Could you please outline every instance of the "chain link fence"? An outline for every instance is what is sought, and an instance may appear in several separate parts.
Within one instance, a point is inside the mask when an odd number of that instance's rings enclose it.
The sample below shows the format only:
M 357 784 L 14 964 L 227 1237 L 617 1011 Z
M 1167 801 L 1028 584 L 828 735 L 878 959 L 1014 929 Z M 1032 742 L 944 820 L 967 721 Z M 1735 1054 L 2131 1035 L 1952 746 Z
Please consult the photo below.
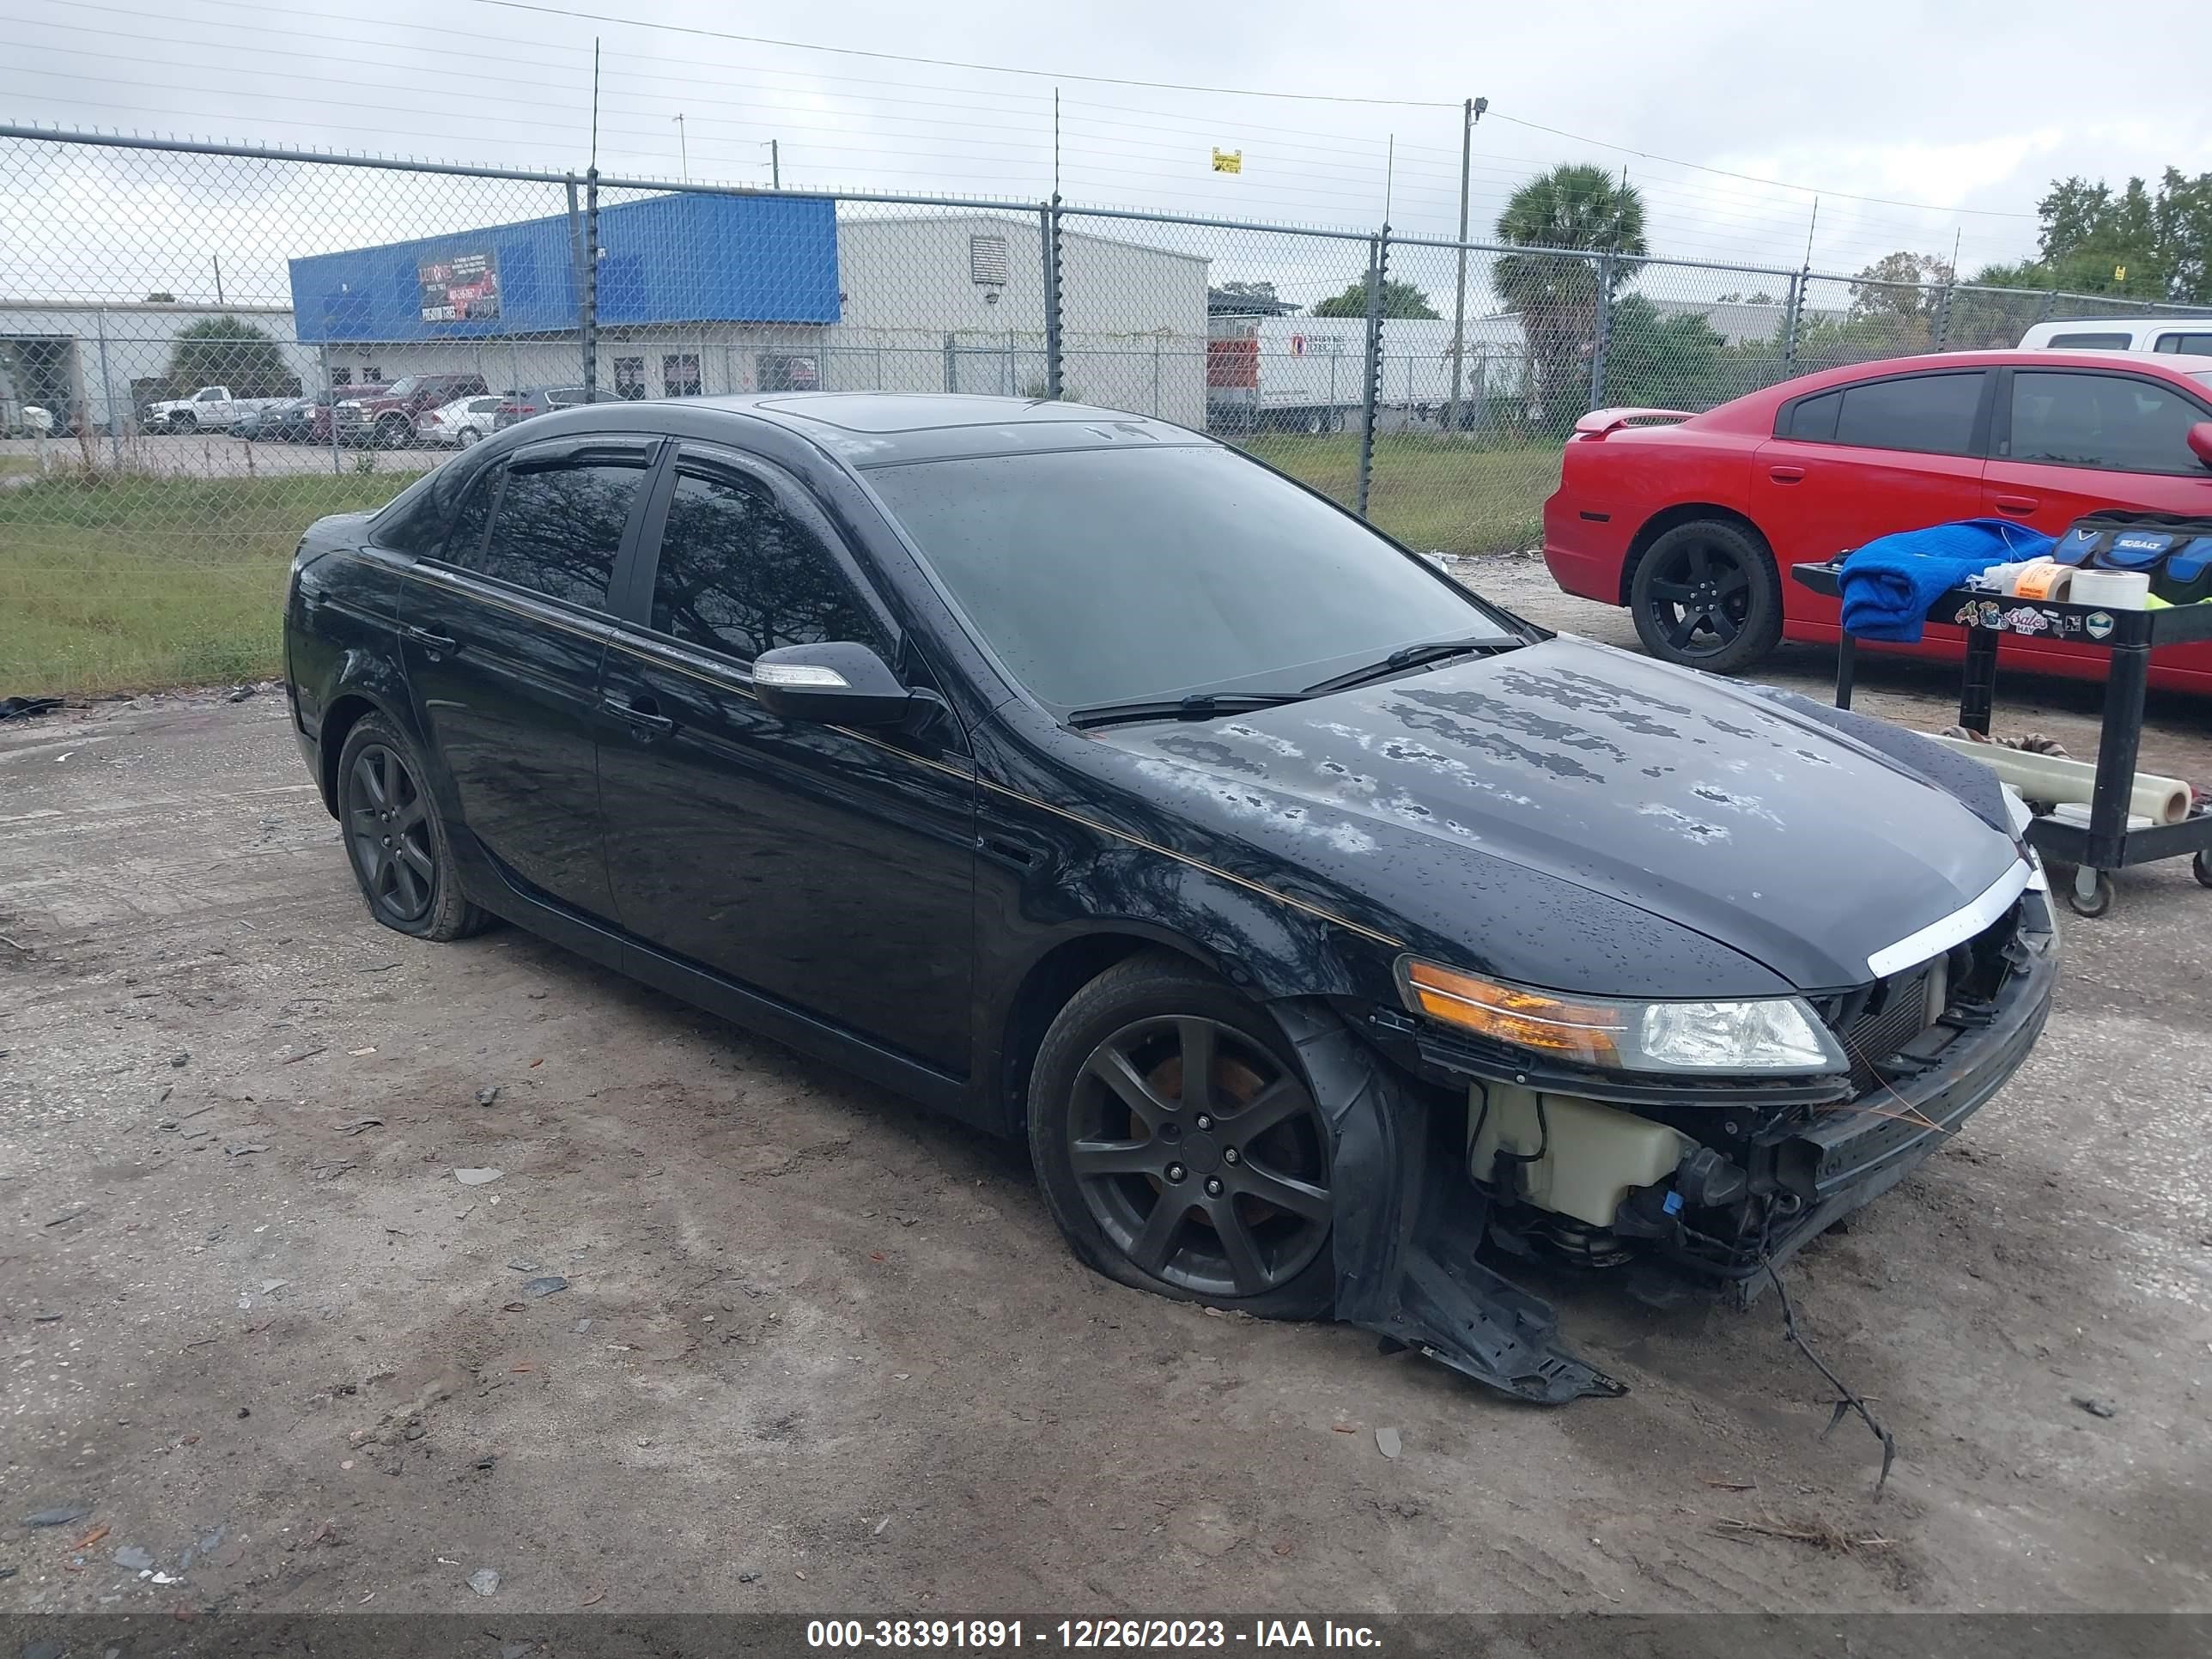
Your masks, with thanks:
M 747 191 L 0 128 L 0 693 L 100 691 L 246 679 L 276 672 L 283 572 L 301 530 L 321 514 L 374 507 L 447 454 L 547 410 L 592 401 L 782 391 L 946 392 L 1065 398 L 1161 416 L 1251 450 L 1421 549 L 1474 554 L 1532 546 L 1575 419 L 1596 406 L 1705 409 L 1799 374 L 1893 356 L 2014 343 L 2037 321 L 2148 314 L 2160 307 L 2095 296 L 1877 282 L 1813 273 L 1136 214 L 1057 204 Z

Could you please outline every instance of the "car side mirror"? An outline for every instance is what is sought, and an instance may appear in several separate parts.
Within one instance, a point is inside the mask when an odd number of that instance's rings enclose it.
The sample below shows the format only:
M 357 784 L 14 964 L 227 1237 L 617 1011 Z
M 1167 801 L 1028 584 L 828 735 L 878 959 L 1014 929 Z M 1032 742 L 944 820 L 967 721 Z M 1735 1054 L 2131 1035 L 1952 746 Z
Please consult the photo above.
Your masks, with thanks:
M 912 713 L 917 697 L 870 647 L 849 641 L 780 647 L 761 653 L 752 663 L 753 688 L 764 709 L 781 719 L 857 726 L 880 726 L 898 723 Z
M 2199 422 L 2191 426 L 2186 434 L 2186 441 L 2191 450 L 2203 465 L 2212 468 L 2212 422 Z

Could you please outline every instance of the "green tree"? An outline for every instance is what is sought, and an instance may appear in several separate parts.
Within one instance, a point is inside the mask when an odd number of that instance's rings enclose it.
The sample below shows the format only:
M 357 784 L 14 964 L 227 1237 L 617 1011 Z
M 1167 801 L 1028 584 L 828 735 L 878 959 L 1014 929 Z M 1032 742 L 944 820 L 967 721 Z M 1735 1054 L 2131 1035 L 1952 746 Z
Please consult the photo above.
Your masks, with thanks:
M 1439 316 L 1423 292 L 1409 283 L 1386 279 L 1382 285 L 1380 310 L 1384 319 L 1432 320 Z M 1310 308 L 1314 317 L 1342 318 L 1366 316 L 1368 308 L 1367 282 L 1363 278 L 1353 282 L 1341 293 L 1320 301 Z
M 144 303 L 173 304 L 176 302 L 176 297 L 173 293 L 163 290 L 155 290 L 144 295 Z
M 234 396 L 251 398 L 296 396 L 300 382 L 286 364 L 280 346 L 268 332 L 232 314 L 195 320 L 180 330 L 173 348 L 167 374 L 172 386 L 182 393 L 210 384 L 227 386 Z
M 1698 310 L 1684 310 L 1663 315 L 1648 297 L 1632 292 L 1613 301 L 1609 323 L 1602 393 L 1606 405 L 1701 410 L 1734 395 L 1728 383 L 1726 342 Z
M 1626 261 L 1646 253 L 1644 208 L 1639 191 L 1604 168 L 1589 164 L 1563 164 L 1518 186 L 1495 222 L 1498 238 L 1521 248 L 1571 250 L 1624 257 L 1615 260 L 1540 252 L 1503 254 L 1493 263 L 1492 286 L 1520 320 L 1528 354 L 1534 402 L 1545 427 L 1563 431 L 1587 405 L 1589 360 L 1595 349 L 1601 297 L 1609 299 L 1634 277 L 1637 267 Z
M 1218 290 L 1220 295 L 1229 298 L 1252 301 L 1262 307 L 1271 309 L 1282 304 L 1273 282 L 1261 280 L 1230 280 L 1221 283 Z
M 2133 176 L 2118 191 L 2101 180 L 2093 183 L 2077 176 L 2055 181 L 2039 204 L 2039 255 L 2033 262 L 1987 267 L 1978 279 L 2022 286 L 2181 304 L 2212 305 L 2212 172 L 2191 177 L 2168 166 L 2154 189 Z

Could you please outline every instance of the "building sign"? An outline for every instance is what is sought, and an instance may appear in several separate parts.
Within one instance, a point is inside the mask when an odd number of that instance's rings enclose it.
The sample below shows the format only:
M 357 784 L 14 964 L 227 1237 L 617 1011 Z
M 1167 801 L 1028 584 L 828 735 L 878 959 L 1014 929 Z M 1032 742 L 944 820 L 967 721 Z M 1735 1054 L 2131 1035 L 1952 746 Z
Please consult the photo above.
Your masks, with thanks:
M 497 319 L 501 315 L 497 269 L 495 257 L 489 251 L 454 256 L 419 264 L 420 317 L 424 323 Z

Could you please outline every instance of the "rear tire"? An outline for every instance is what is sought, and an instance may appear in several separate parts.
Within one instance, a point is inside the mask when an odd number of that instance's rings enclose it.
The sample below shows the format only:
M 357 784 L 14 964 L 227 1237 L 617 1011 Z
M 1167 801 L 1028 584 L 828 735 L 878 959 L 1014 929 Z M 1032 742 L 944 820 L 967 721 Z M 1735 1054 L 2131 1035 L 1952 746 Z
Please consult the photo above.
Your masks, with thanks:
M 337 764 L 337 816 L 349 860 L 373 918 L 394 931 L 439 943 L 459 939 L 482 930 L 489 917 L 464 895 L 445 827 L 428 789 L 426 769 L 412 743 L 380 714 L 362 718 L 348 732 Z
M 1637 631 L 1647 652 L 1661 660 L 1722 674 L 1738 673 L 1767 657 L 1779 641 L 1782 629 L 1782 598 L 1778 570 L 1763 540 L 1742 525 L 1710 518 L 1678 525 L 1657 537 L 1638 561 L 1631 586 L 1630 606 Z
M 1220 981 L 1178 957 L 1147 952 L 1120 963 L 1077 992 L 1051 1024 L 1032 1068 L 1028 1124 L 1031 1158 L 1048 1207 L 1079 1257 L 1108 1278 L 1157 1294 L 1284 1320 L 1324 1317 L 1334 1304 L 1328 1129 L 1290 1045 L 1272 1018 Z M 1187 1056 L 1204 1066 L 1205 1083 L 1194 1090 L 1185 1084 Z

